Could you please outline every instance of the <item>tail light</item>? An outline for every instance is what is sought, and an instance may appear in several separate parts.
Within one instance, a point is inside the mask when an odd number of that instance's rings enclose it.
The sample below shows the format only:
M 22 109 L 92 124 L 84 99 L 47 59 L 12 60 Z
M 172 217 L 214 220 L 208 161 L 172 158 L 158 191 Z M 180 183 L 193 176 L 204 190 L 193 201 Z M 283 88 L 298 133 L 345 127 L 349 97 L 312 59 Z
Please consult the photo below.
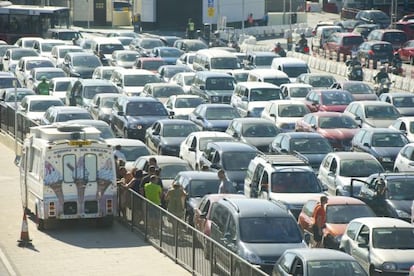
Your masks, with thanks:
M 49 217 L 51 217 L 56 216 L 55 203 L 53 202 L 49 202 Z
M 309 53 L 309 47 L 307 46 L 305 46 L 303 50 L 304 50 L 305 53 Z
M 106 202 L 106 207 L 108 215 L 109 214 L 113 212 L 112 200 L 110 199 L 109 198 Z
M 374 51 L 372 50 L 370 50 L 366 53 L 370 56 L 373 56 L 374 55 Z

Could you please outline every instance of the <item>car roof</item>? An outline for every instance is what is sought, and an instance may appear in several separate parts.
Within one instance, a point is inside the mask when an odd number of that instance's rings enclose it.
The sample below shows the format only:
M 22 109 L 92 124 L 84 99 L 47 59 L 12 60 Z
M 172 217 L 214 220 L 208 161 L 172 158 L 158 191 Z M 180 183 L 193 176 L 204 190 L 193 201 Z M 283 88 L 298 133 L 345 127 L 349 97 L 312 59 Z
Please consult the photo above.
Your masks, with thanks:
M 258 152 L 258 151 L 255 147 L 245 143 L 241 142 L 233 141 L 229 141 L 231 142 L 209 142 L 208 144 L 214 145 L 224 151 L 237 151 L 254 152 Z
M 358 222 L 366 225 L 370 227 L 371 228 L 377 228 L 396 227 L 413 228 L 414 230 L 414 226 L 407 222 L 403 220 L 394 218 L 386 217 L 365 217 L 363 218 L 357 218 L 351 221 L 352 222 Z
M 159 102 L 159 100 L 155 98 L 151 97 L 139 96 L 128 96 L 120 95 L 125 98 L 126 98 L 128 102 Z
M 375 160 L 377 159 L 370 154 L 365 152 L 332 152 L 327 154 L 339 157 L 340 159 L 347 160 L 365 160 L 369 159 L 371 160 Z
M 118 138 L 109 138 L 104 141 L 108 144 L 112 146 L 121 145 L 121 147 L 124 146 L 145 146 L 145 144 L 141 141 L 136 139 Z
M 401 131 L 389 128 L 365 128 L 364 130 L 368 131 L 366 132 L 377 133 L 397 133 L 402 134 Z
M 224 132 L 214 131 L 196 131 L 198 132 L 193 132 L 189 135 L 195 135 L 193 136 L 201 138 L 204 137 L 222 137 L 233 138 L 230 135 Z
M 181 86 L 175 83 L 171 83 L 167 82 L 168 83 L 147 83 L 146 86 L 159 87 L 172 87 L 180 89 L 182 88 Z
M 108 80 L 104 79 L 84 79 L 80 78 L 76 80 L 82 83 L 82 85 L 106 85 L 113 86 L 113 83 Z
M 257 68 L 259 69 L 254 69 L 250 70 L 250 73 L 260 75 L 264 77 L 276 77 L 274 76 L 280 77 L 284 77 L 288 78 L 288 75 L 284 72 L 283 71 L 269 68 Z
M 316 138 L 327 139 L 324 137 L 320 134 L 316 132 L 283 132 L 277 135 L 280 135 L 287 136 L 291 138 L 299 138 L 316 139 Z
M 158 164 L 169 163 L 185 164 L 189 165 L 188 164 L 185 160 L 179 158 L 179 157 L 163 155 L 145 155 L 147 156 L 142 156 L 138 158 L 140 159 L 144 159 L 148 160 L 153 157 L 156 159 Z
M 64 71 L 60 68 L 52 67 L 37 67 L 32 69 L 33 72 L 62 72 Z
M 244 118 L 234 118 L 233 121 L 242 123 L 243 124 L 264 124 L 273 125 L 275 124 L 271 121 L 263 118 L 247 117 L 242 117 Z
M 353 197 L 343 196 L 328 196 L 328 201 L 327 205 L 366 205 L 363 201 Z
M 319 112 L 309 113 L 310 114 L 311 114 L 315 116 L 316 117 L 340 117 L 344 116 L 349 117 L 348 115 L 338 112 L 324 111 L 317 111 Z
M 268 105 L 269 103 L 273 103 L 278 106 L 281 105 L 293 104 L 298 105 L 304 105 L 306 104 L 302 101 L 298 100 L 271 100 L 273 101 L 268 101 Z
M 195 75 L 199 75 L 205 77 L 219 77 L 234 78 L 228 74 L 223 72 L 207 71 L 199 71 L 195 73 L 197 74 Z
M 388 96 L 392 98 L 399 97 L 414 97 L 414 94 L 409 92 L 395 92 L 391 93 L 383 93 L 382 95 L 386 94 Z
M 182 171 L 178 173 L 177 176 L 183 176 L 189 179 L 206 180 L 211 179 L 219 181 L 219 179 L 217 173 L 218 172 L 204 171 Z
M 263 82 L 249 81 L 251 82 L 239 82 L 235 85 L 238 86 L 243 86 L 249 89 L 262 88 L 277 88 L 279 87 L 271 83 Z
M 372 105 L 379 106 L 394 106 L 390 103 L 385 102 L 381 101 L 371 100 L 368 100 L 364 101 L 356 101 L 351 104 L 358 104 L 364 106 L 374 106 Z
M 185 125 L 196 125 L 191 121 L 183 119 L 159 119 L 161 120 L 157 120 L 157 122 L 162 123 L 164 125 L 178 125 L 176 124 Z
M 85 113 L 89 114 L 89 113 L 85 108 L 76 106 L 52 106 L 48 108 L 50 109 L 54 109 L 59 113 Z
M 248 198 L 233 198 L 231 199 L 225 198 L 217 202 L 230 206 L 232 206 L 235 211 L 239 214 L 239 217 L 291 217 L 290 213 L 287 208 L 283 204 L 268 200 L 264 199 Z
M 103 126 L 110 126 L 106 122 L 101 120 L 87 119 L 80 119 L 76 120 L 70 120 L 65 123 L 70 123 L 82 125 L 84 124 L 87 125 L 98 126 L 96 127 Z
M 344 260 L 355 261 L 354 257 L 345 253 L 341 251 L 337 250 L 322 248 L 296 248 L 294 249 L 288 249 L 284 252 L 287 253 L 293 253 L 299 256 L 303 259 L 307 261 L 318 261 L 339 260 Z
M 84 51 L 85 52 L 68 52 L 66 55 L 73 57 L 78 56 L 97 56 L 93 53 Z
M 256 51 L 248 53 L 248 55 L 255 56 L 268 56 L 277 57 L 277 54 L 273 52 L 269 51 Z

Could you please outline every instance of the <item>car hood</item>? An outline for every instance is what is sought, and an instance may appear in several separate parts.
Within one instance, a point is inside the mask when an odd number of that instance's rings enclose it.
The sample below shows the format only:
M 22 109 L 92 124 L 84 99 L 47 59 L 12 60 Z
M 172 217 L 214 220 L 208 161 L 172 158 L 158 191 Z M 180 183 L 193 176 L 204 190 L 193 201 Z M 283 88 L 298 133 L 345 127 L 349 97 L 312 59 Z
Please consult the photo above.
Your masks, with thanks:
M 390 126 L 395 120 L 393 119 L 372 119 L 368 118 L 367 120 L 366 118 L 366 123 L 372 126 L 372 127 L 379 128 L 386 128 Z
M 396 109 L 400 112 L 401 116 L 414 116 L 414 108 L 412 107 L 406 107 L 402 108 L 398 108 Z
M 303 206 L 303 204 L 312 199 L 316 199 L 319 200 L 321 196 L 326 194 L 322 193 L 275 193 L 271 192 L 269 197 L 279 200 L 288 205 L 298 205 Z
M 380 156 L 391 157 L 395 158 L 398 154 L 402 147 L 373 147 L 372 149 Z
M 318 132 L 323 136 L 327 138 L 344 139 L 348 139 L 353 138 L 355 134 L 359 129 L 360 128 L 352 129 L 339 128 L 333 129 L 322 129 L 320 127 Z
M 330 223 L 326 223 L 326 227 L 324 231 L 332 235 L 333 236 L 339 236 L 343 235 L 348 224 L 340 224 Z
M 378 100 L 378 97 L 374 94 L 352 94 L 355 101 L 372 100 Z
M 154 122 L 160 119 L 163 119 L 169 117 L 167 116 L 126 116 L 128 122 L 131 123 L 138 123 L 146 125 L 152 124 Z
M 270 146 L 268 145 L 271 144 L 274 139 L 274 137 L 248 137 L 244 137 L 245 142 L 256 147 L 266 146 Z
M 323 105 L 318 109 L 321 111 L 337 112 L 341 112 L 342 113 L 346 109 L 347 105 L 333 105 L 325 106 L 327 105 Z
M 411 213 L 411 208 L 413 201 L 411 200 L 397 200 L 387 199 L 390 205 L 394 206 L 394 208 L 405 212 L 409 214 Z
M 226 129 L 231 121 L 232 120 L 208 120 L 208 124 L 209 123 L 211 124 L 213 128 L 221 128 Z
M 397 249 L 386 249 L 374 248 L 372 249 L 373 253 L 371 254 L 375 254 L 380 261 L 381 262 L 385 262 L 404 263 L 413 263 L 414 249 L 403 249 L 405 250 Z
M 260 258 L 263 263 L 264 260 L 268 264 L 275 263 L 280 256 L 288 249 L 301 248 L 306 248 L 306 245 L 302 242 L 300 243 L 243 243 L 244 247 L 249 251 L 256 255 Z
M 268 102 L 266 101 L 253 101 L 255 102 L 250 102 L 248 103 L 248 107 L 249 109 L 254 108 L 264 108 L 265 106 Z
M 123 92 L 128 95 L 129 94 L 135 95 L 135 96 L 140 94 L 143 90 L 143 86 L 126 86 L 122 87 Z
M 162 137 L 161 139 L 161 143 L 165 145 L 174 146 L 179 146 L 181 143 L 186 137 Z

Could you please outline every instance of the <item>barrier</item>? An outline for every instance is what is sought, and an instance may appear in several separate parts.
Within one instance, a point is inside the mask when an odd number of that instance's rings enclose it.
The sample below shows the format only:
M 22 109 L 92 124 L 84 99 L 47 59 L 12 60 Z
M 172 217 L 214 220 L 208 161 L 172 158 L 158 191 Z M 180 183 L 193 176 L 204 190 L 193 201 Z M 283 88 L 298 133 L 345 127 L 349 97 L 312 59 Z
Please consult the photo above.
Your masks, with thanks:
M 321 60 L 318 68 L 320 68 L 318 69 L 324 71 L 326 67 L 327 62 L 328 61 L 324 59 L 322 60 Z
M 345 54 L 341 53 L 339 55 L 339 60 L 337 61 L 341 62 L 346 61 L 344 59 L 344 55 Z
M 414 91 L 414 79 L 411 79 L 410 82 L 409 89 L 408 93 L 409 92 L 413 93 Z
M 369 60 L 369 69 L 373 70 L 374 68 L 374 61 L 373 60 Z
M 403 78 L 399 77 L 399 79 L 396 75 L 395 86 L 395 88 L 398 89 L 402 89 L 403 85 Z
M 397 77 L 402 79 L 402 88 L 400 89 L 407 91 L 409 90 L 410 80 L 409 78 L 403 78 L 399 76 Z

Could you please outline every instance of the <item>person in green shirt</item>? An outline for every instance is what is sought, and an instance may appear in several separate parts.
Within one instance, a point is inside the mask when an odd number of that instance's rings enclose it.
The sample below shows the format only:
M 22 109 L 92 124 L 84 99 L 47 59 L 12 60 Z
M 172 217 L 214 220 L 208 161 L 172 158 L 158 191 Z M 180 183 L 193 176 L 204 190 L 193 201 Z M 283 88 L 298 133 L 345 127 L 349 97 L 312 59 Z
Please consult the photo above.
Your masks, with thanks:
M 156 175 L 152 175 L 150 178 L 150 182 L 149 182 L 144 185 L 145 197 L 150 201 L 156 205 L 160 206 L 161 204 L 162 188 L 161 186 L 157 184 L 157 177 Z
M 41 79 L 41 81 L 38 85 L 37 88 L 39 96 L 40 95 L 49 95 L 49 85 L 47 81 L 47 79 L 44 75 Z

